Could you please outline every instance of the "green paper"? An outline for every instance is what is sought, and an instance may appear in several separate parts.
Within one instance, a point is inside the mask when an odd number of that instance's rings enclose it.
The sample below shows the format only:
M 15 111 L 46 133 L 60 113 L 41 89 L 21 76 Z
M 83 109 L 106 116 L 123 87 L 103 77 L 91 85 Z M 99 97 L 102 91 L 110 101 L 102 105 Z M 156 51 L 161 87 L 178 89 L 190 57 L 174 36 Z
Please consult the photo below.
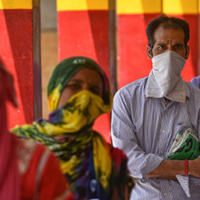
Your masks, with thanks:
M 193 133 L 192 129 L 188 129 L 182 134 L 179 133 L 181 132 L 178 132 L 171 149 L 170 150 L 169 154 L 167 155 L 168 159 L 181 160 L 186 160 L 184 159 L 192 160 L 196 159 L 199 155 L 200 157 L 200 146 L 199 141 L 195 134 Z

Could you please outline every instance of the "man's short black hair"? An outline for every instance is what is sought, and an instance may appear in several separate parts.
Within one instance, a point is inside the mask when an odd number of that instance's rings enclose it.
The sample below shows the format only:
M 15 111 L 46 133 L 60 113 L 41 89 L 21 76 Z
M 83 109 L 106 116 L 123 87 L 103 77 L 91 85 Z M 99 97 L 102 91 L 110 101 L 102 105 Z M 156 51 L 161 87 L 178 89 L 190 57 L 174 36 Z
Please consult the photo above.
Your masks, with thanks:
M 168 29 L 171 28 L 177 30 L 183 30 L 184 34 L 184 44 L 186 48 L 189 40 L 190 36 L 189 24 L 184 20 L 179 18 L 172 17 L 168 17 L 164 15 L 161 16 L 152 20 L 148 25 L 146 30 L 147 38 L 148 36 L 149 45 L 151 48 L 152 49 L 154 45 L 155 41 L 154 36 L 155 31 L 160 25 L 164 26 L 162 27 Z

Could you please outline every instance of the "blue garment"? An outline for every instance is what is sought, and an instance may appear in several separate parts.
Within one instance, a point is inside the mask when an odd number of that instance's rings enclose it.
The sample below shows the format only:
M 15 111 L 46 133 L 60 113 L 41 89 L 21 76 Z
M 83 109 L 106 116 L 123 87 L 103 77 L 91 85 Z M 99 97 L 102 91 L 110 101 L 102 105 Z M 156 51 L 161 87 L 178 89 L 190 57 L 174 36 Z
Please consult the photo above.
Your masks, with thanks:
M 192 85 L 200 89 L 200 76 L 196 76 L 198 77 L 194 77 L 190 82 Z
M 200 139 L 200 102 L 200 90 L 190 84 L 185 82 L 186 96 L 186 101 L 184 105 L 173 101 L 167 104 L 164 98 L 146 98 L 145 93 L 145 88 L 148 77 L 140 79 L 120 89 L 115 95 L 112 113 L 111 133 L 113 144 L 114 146 L 124 150 L 129 160 L 128 162 L 128 166 L 131 176 L 141 179 L 135 182 L 135 187 L 132 189 L 131 200 L 157 200 L 164 199 L 169 200 L 200 199 L 200 179 L 193 176 L 188 176 L 191 196 L 191 198 L 188 198 L 177 180 L 158 178 L 144 178 L 145 175 L 157 168 L 160 163 L 165 159 L 167 159 L 167 155 L 172 145 L 174 139 L 178 131 L 182 132 L 188 128 L 192 128 Z

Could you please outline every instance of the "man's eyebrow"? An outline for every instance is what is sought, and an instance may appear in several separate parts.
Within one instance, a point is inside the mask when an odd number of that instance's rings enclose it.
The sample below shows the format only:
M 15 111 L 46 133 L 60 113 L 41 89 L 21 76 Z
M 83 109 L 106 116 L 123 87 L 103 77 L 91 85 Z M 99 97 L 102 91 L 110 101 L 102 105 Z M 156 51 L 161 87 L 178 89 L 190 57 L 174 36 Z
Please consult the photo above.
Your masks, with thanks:
M 166 45 L 166 43 L 159 43 L 156 45 Z
M 179 43 L 175 44 L 174 45 L 174 46 L 178 45 L 182 45 L 183 46 L 185 44 Z

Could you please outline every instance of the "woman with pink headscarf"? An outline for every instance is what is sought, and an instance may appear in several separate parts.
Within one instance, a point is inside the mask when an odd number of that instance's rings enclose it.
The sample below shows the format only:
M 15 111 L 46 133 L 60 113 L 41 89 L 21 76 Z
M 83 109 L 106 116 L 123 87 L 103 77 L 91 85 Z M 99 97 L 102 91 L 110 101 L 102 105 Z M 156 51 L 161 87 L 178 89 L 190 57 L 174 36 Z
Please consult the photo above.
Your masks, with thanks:
M 16 94 L 14 89 L 13 80 L 12 76 L 6 71 L 1 61 L 0 62 L 0 199 L 7 200 L 18 200 L 20 196 L 19 174 L 18 171 L 17 157 L 15 154 L 15 144 L 14 138 L 8 131 L 7 123 L 6 106 L 6 102 L 9 101 L 13 106 L 17 107 Z

